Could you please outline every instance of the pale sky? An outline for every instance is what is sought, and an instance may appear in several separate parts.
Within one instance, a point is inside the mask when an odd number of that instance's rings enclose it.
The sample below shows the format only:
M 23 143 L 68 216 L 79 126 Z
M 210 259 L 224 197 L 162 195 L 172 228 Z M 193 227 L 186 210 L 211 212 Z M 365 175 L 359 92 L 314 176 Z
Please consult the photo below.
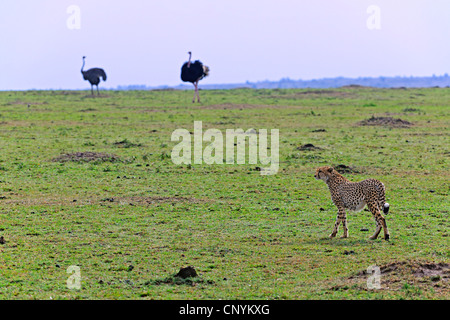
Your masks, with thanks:
M 330 77 L 425 76 L 450 74 L 450 0 L 444 0 L 234 0 L 0 0 L 0 90 L 52 89 L 90 89 L 89 83 L 83 80 L 80 72 L 83 54 L 87 56 L 85 70 L 92 67 L 104 68 L 108 76 L 107 82 L 101 83 L 100 88 L 115 88 L 119 85 L 173 86 L 181 83 L 180 76 L 181 65 L 188 59 L 187 51 L 193 51 L 193 59 L 198 59 L 211 68 L 210 76 L 200 82 L 210 84 L 252 82 L 266 80 L 276 81 L 286 77 L 305 80 Z M 372 4 L 379 9 L 379 20 L 373 20 L 373 11 L 367 12 Z M 369 29 L 367 20 L 378 23 L 379 29 Z M 69 9 L 74 7 L 79 9 L 79 14 Z

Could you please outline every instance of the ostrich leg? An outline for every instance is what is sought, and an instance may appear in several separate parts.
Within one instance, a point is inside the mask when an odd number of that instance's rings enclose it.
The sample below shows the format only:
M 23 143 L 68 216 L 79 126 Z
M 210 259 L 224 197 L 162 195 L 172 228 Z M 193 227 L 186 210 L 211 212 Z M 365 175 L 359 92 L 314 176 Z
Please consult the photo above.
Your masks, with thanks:
M 99 97 L 99 93 L 98 84 L 97 86 L 97 93 Z
M 195 101 L 197 90 L 197 82 L 193 82 L 194 88 L 194 94 L 192 102 L 195 103 Z
M 198 92 L 198 81 L 196 81 L 195 84 L 195 91 L 197 94 L 197 102 L 200 102 L 200 96 Z
M 92 97 L 94 94 L 93 90 L 93 86 L 91 83 L 91 91 Z

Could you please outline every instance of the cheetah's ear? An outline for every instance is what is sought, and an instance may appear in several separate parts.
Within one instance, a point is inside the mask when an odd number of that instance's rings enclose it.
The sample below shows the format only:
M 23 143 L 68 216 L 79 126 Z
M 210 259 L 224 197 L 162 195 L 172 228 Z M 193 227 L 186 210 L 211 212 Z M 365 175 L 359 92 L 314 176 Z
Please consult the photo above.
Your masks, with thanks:
M 333 168 L 331 166 L 330 169 L 329 167 L 327 171 L 331 173 L 333 170 Z

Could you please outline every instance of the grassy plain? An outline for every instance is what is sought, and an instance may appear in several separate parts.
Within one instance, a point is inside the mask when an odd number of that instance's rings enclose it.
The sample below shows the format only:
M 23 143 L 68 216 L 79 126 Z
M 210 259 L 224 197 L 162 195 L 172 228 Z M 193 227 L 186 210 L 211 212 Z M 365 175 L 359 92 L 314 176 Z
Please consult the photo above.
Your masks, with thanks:
M 0 92 L 0 236 L 0 299 L 450 299 L 450 287 L 448 274 L 450 223 L 449 218 L 450 88 L 390 89 L 348 87 L 328 90 L 254 90 L 246 89 L 201 91 L 202 104 L 191 104 L 192 91 L 102 91 L 100 97 L 91 97 L 89 91 L 46 91 Z M 202 120 L 204 129 L 280 129 L 280 169 L 277 175 L 261 176 L 256 165 L 174 165 L 170 157 L 172 148 L 171 133 L 178 128 L 193 130 L 194 120 Z M 384 182 L 391 207 L 387 222 L 391 235 L 390 241 L 368 239 L 375 227 L 370 212 L 348 213 L 350 238 L 328 240 L 337 213 L 325 184 L 314 179 L 314 168 L 323 165 L 346 165 L 352 170 L 344 175 L 353 181 L 374 177 Z M 111 161 L 54 161 L 58 156 L 75 152 L 99 152 L 116 155 Z M 358 122 L 373 117 L 401 118 L 414 124 L 408 127 L 362 126 Z M 368 289 L 366 269 L 374 265 L 381 267 L 381 289 Z M 77 290 L 67 288 L 67 267 L 80 266 L 81 288 Z M 174 278 L 179 269 L 189 265 L 195 266 L 198 277 L 186 280 Z M 318 149 L 302 150 L 304 144 L 312 144 Z

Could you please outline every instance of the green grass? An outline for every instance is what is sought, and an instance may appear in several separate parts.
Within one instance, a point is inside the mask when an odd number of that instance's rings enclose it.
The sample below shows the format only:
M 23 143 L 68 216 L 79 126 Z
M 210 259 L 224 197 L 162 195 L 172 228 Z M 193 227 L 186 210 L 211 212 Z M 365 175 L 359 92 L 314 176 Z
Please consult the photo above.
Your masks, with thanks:
M 448 278 L 415 277 L 405 272 L 392 276 L 382 274 L 380 290 L 367 290 L 365 277 L 351 278 L 371 265 L 382 266 L 391 263 L 449 263 L 449 149 L 450 92 L 449 88 L 407 89 L 340 88 L 327 90 L 251 90 L 247 89 L 202 91 L 203 104 L 191 104 L 192 91 L 103 91 L 101 97 L 91 98 L 88 91 L 48 91 L 0 92 L 0 234 L 6 242 L 0 245 L 0 299 L 446 299 L 450 298 Z M 172 148 L 171 135 L 176 128 L 192 130 L 195 119 L 203 122 L 203 129 L 279 129 L 280 133 L 280 171 L 274 176 L 261 176 L 254 165 L 174 165 L 170 158 Z M 314 179 L 314 169 L 319 166 L 340 164 L 354 168 L 357 173 L 344 175 L 353 181 L 374 177 L 385 183 L 391 208 L 386 220 L 392 237 L 390 241 L 368 239 L 375 227 L 370 212 L 348 213 L 350 238 L 328 240 L 337 213 L 325 184 Z M 51 160 L 65 153 L 90 151 L 117 155 L 121 160 L 110 162 L 59 162 Z M 400 118 L 415 124 L 408 128 L 359 126 L 358 122 L 373 115 Z M 67 289 L 67 268 L 72 265 L 80 266 L 81 290 Z M 195 267 L 199 277 L 187 281 L 174 280 L 173 275 L 188 264 Z M 296 148 L 310 142 L 321 150 L 301 151 Z

